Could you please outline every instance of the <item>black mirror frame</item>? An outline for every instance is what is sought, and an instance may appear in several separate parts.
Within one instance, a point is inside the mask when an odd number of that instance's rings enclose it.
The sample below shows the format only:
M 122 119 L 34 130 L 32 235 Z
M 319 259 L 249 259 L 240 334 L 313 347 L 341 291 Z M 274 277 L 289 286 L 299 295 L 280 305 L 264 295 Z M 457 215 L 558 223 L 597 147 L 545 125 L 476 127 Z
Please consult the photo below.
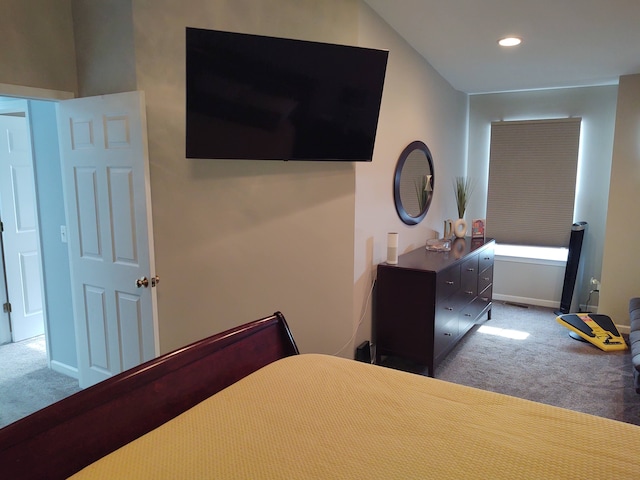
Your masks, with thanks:
M 408 225 L 415 225 L 421 222 L 427 214 L 433 195 L 433 191 L 435 184 L 435 179 L 432 156 L 428 147 L 421 141 L 416 140 L 412 142 L 404 149 L 399 157 L 396 167 L 394 178 L 394 199 L 397 212 L 402 221 Z M 408 214 L 402 203 L 400 192 L 400 182 L 403 167 L 409 155 L 415 150 L 419 150 L 424 153 L 429 164 L 431 177 L 431 193 L 428 197 L 427 202 L 418 216 L 413 217 Z

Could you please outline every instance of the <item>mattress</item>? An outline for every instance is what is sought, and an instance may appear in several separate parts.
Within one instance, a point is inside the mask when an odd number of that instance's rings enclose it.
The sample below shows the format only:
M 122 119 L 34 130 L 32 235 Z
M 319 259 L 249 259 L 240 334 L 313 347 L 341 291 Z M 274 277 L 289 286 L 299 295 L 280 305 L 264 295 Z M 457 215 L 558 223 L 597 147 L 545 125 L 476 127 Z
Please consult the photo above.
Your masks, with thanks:
M 378 366 L 325 355 L 305 354 L 282 359 L 255 372 L 165 424 L 78 472 L 73 479 L 204 479 L 208 478 L 277 479 L 430 479 L 475 478 L 498 479 L 531 478 L 596 478 L 637 479 L 640 474 L 640 427 L 624 423 Z

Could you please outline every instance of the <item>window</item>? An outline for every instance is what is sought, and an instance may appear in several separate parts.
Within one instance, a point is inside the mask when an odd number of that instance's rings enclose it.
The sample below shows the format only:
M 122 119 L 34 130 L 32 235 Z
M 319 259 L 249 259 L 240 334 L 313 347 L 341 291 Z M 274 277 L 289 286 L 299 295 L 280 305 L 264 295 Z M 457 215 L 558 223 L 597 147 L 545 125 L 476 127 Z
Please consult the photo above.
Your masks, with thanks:
M 487 208 L 487 235 L 496 239 L 497 243 L 559 247 L 568 247 L 573 218 L 581 118 L 523 121 L 493 122 L 491 130 L 489 177 Z

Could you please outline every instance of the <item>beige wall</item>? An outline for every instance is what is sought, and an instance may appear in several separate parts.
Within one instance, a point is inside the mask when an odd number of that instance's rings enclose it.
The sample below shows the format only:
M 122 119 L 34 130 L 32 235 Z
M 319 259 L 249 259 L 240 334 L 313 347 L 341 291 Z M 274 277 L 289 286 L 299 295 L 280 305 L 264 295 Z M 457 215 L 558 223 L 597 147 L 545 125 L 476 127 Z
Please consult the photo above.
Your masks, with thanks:
M 611 317 L 616 324 L 629 325 L 629 299 L 640 295 L 640 257 L 638 250 L 640 227 L 638 208 L 640 204 L 640 74 L 621 77 L 618 90 L 618 98 L 611 173 L 611 187 L 609 193 L 606 228 L 607 234 L 604 246 L 601 293 L 598 312 Z
M 371 301 L 369 295 L 377 264 L 386 260 L 386 234 L 390 231 L 399 232 L 399 253 L 424 246 L 427 238 L 432 238 L 435 229 L 442 234 L 444 219 L 457 216 L 451 179 L 465 173 L 467 109 L 467 96 L 455 90 L 414 50 L 374 12 L 362 2 L 359 26 L 359 42 L 362 46 L 385 49 L 390 51 L 373 162 L 356 165 L 356 194 L 354 268 L 354 327 L 363 318 L 355 339 L 355 345 L 366 339 L 371 339 Z M 395 210 L 393 194 L 393 178 L 398 157 L 404 148 L 414 140 L 421 140 L 430 148 L 434 162 L 434 197 L 427 216 L 419 225 L 411 226 L 402 223 Z
M 160 343 L 163 352 L 214 332 L 280 309 L 286 314 L 302 350 L 352 355 L 354 325 L 365 302 L 375 265 L 386 258 L 386 231 L 400 230 L 402 252 L 423 244 L 445 217 L 456 214 L 447 179 L 464 171 L 466 124 L 466 95 L 453 90 L 440 76 L 360 0 L 264 0 L 190 1 L 188 10 L 180 0 L 115 0 L 108 2 L 42 0 L 42 10 L 60 16 L 56 31 L 47 30 L 47 36 L 28 34 L 16 39 L 26 51 L 38 45 L 41 56 L 32 66 L 25 58 L 3 57 L 0 81 L 76 91 L 75 51 L 81 95 L 93 95 L 141 88 L 146 94 L 157 270 L 163 281 L 158 289 Z M 288 162 L 187 160 L 184 153 L 184 27 L 190 26 L 392 49 L 374 162 L 358 164 Z M 425 140 L 434 154 L 436 176 L 441 178 L 428 218 L 420 226 L 408 227 L 400 222 L 393 207 L 392 178 L 398 154 L 413 139 Z M 38 67 L 39 74 L 11 77 L 4 65 L 23 71 Z M 370 337 L 370 310 L 357 339 Z M 76 27 L 75 46 L 71 28 L 71 5 Z M 26 18 L 29 11 L 23 4 L 18 16 Z M 55 80 L 64 73 L 69 80 L 62 84 Z M 13 27 L 29 31 L 24 22 Z
M 77 92 L 73 28 L 70 0 L 3 0 L 0 18 L 0 32 L 2 32 L 2 48 L 0 48 L 0 84 L 5 84 L 68 92 Z
M 160 336 L 163 351 L 237 323 L 279 309 L 285 313 L 302 350 L 353 356 L 353 328 L 366 302 L 371 272 L 386 254 L 386 231 L 401 231 L 401 251 L 423 245 L 445 216 L 454 216 L 455 208 L 447 179 L 464 172 L 467 96 L 454 90 L 363 3 L 337 0 L 324 2 L 288 0 L 249 2 L 191 2 L 187 12 L 179 1 L 133 2 L 138 88 L 146 91 L 157 267 L 163 281 L 159 290 Z M 184 26 L 193 26 L 392 49 L 373 163 L 354 164 L 283 162 L 186 160 L 184 156 Z M 392 179 L 397 157 L 406 144 L 417 138 L 426 142 L 434 154 L 436 175 L 443 179 L 425 222 L 415 228 L 400 223 L 393 206 Z M 363 328 L 355 339 L 370 338 L 370 309 Z
M 72 4 L 78 78 L 79 97 L 123 92 L 136 90 L 135 62 L 132 9 L 131 0 L 112 0 L 100 2 L 93 0 L 71 0 Z
M 187 12 L 177 1 L 151 2 L 133 1 L 138 85 L 147 95 L 157 268 L 164 281 L 159 291 L 160 335 L 163 351 L 242 321 L 280 308 L 287 316 L 302 350 L 353 356 L 352 332 L 366 303 L 373 269 L 386 255 L 386 231 L 400 231 L 402 252 L 423 245 L 434 229 L 441 228 L 442 219 L 456 214 L 448 178 L 464 173 L 467 95 L 457 92 L 362 2 L 280 0 L 255 2 L 214 2 L 191 3 Z M 391 49 L 391 53 L 373 162 L 353 164 L 201 161 L 184 159 L 184 29 L 185 25 Z M 418 138 L 426 142 L 433 151 L 436 175 L 441 179 L 427 221 L 411 228 L 401 223 L 393 207 L 392 180 L 397 157 L 407 143 Z M 370 337 L 370 309 L 355 341 Z
M 146 90 L 157 269 L 163 280 L 159 289 L 161 349 L 165 351 L 221 329 L 281 309 L 287 316 L 302 350 L 353 355 L 351 335 L 364 312 L 364 324 L 356 331 L 355 344 L 370 337 L 370 288 L 376 265 L 386 257 L 386 231 L 399 231 L 401 252 L 424 244 L 424 240 L 442 229 L 442 220 L 456 215 L 450 179 L 466 172 L 467 96 L 455 90 L 360 0 L 191 0 L 188 10 L 180 0 L 116 0 L 112 2 L 72 1 L 79 25 L 75 46 L 72 31 L 71 0 L 38 0 L 39 17 L 30 19 L 32 8 L 17 0 L 8 2 L 13 19 L 0 18 L 0 22 L 16 49 L 0 52 L 0 84 L 14 84 L 76 92 L 75 47 L 78 52 L 78 69 L 82 92 L 96 94 L 135 88 Z M 353 164 L 248 161 L 244 162 L 185 160 L 184 152 L 184 29 L 186 25 L 390 49 L 389 65 L 373 162 Z M 620 205 L 637 190 L 637 157 L 627 153 L 633 148 L 633 132 L 623 124 L 638 121 L 632 112 L 619 117 L 614 166 L 607 232 L 617 232 L 606 248 L 601 311 L 616 307 L 625 311 L 628 298 L 638 285 L 636 261 L 619 253 L 637 237 L 637 224 L 626 225 Z M 393 206 L 392 181 L 396 160 L 404 146 L 417 138 L 429 145 L 435 160 L 436 192 L 430 211 L 422 225 L 410 227 L 400 223 Z M 637 77 L 625 78 L 619 103 L 629 106 L 638 100 Z M 105 12 L 111 10 L 120 23 L 90 34 L 87 25 L 103 23 Z M 119 31 L 121 36 L 112 46 L 118 50 L 134 44 L 135 54 L 102 50 Z M 476 202 L 483 202 L 479 192 L 470 206 L 470 216 Z M 472 166 L 475 152 L 469 152 L 469 161 Z M 632 229 L 633 236 L 619 233 Z
M 341 0 L 309 1 L 291 0 L 225 1 L 190 0 L 186 9 L 183 0 L 133 0 L 133 10 L 137 87 L 146 93 L 156 261 L 157 272 L 162 279 L 158 292 L 160 350 L 166 351 L 231 326 L 281 310 L 286 316 L 302 352 L 334 353 L 350 338 L 353 303 L 354 167 L 351 163 L 185 160 L 185 26 L 198 27 L 356 45 L 358 2 Z

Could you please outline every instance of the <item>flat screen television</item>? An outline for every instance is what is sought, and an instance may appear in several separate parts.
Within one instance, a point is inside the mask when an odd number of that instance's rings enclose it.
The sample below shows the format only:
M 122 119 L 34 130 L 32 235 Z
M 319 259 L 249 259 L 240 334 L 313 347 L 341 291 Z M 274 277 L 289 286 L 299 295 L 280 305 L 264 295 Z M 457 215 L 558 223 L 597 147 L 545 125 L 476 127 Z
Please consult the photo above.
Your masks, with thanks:
M 388 55 L 388 51 L 366 48 L 192 28 L 186 28 L 186 158 L 221 159 L 371 161 L 373 152 Z

